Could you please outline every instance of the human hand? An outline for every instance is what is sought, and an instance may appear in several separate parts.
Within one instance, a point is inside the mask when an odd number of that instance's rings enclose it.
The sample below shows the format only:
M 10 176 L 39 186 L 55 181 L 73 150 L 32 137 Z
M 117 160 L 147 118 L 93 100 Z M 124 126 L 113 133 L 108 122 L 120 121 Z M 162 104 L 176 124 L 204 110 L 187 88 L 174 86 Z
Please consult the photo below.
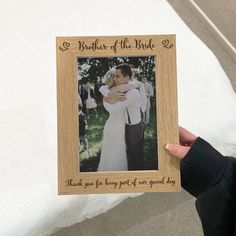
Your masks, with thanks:
M 188 152 L 191 147 L 191 146 L 194 142 L 196 140 L 197 136 L 196 136 L 187 130 L 182 127 L 179 126 L 179 133 L 180 145 L 174 144 L 168 144 L 166 145 L 166 149 L 167 149 L 169 153 L 175 156 L 180 159 L 183 159 Z
M 114 92 L 109 92 L 109 95 L 106 97 L 104 97 L 104 100 L 107 102 L 112 104 L 118 102 L 118 101 L 122 101 L 126 100 L 126 98 L 125 94 L 122 93 L 118 91 L 112 91 Z
M 142 82 L 135 80 L 136 81 L 132 81 L 128 83 L 120 84 L 115 87 L 113 87 L 110 91 L 109 95 L 115 92 L 116 90 L 116 92 L 119 91 L 120 93 L 124 93 L 132 89 L 138 89 L 143 85 Z
M 129 83 L 123 83 L 125 84 L 120 84 L 115 87 L 112 88 L 111 93 L 112 91 L 115 92 L 116 91 L 117 93 L 117 91 L 121 93 L 124 93 L 133 88 L 135 86 L 131 87 Z M 109 94 L 110 96 L 110 93 Z
M 129 83 L 130 89 L 139 89 L 142 85 L 143 87 L 143 83 L 137 80 L 134 80 Z
M 143 86 L 143 83 L 140 81 L 136 80 L 134 83 L 136 84 L 136 88 L 141 88 L 139 87 Z

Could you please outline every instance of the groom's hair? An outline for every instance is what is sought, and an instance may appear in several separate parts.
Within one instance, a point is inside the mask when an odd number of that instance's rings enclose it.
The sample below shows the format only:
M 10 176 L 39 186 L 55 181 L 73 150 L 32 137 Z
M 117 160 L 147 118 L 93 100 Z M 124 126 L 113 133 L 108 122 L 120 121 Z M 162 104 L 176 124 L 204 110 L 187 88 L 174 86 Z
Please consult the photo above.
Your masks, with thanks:
M 123 76 L 129 76 L 131 79 L 132 75 L 132 68 L 130 64 L 124 63 L 122 64 L 120 64 L 115 67 L 116 69 L 120 69 Z

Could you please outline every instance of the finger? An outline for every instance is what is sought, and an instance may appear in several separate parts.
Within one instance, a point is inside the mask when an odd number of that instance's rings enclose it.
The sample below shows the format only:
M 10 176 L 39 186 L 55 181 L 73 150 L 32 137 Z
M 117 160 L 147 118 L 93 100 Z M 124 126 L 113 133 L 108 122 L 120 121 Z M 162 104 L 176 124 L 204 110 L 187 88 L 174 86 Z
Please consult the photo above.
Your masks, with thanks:
M 188 152 L 190 148 L 190 147 L 183 146 L 174 144 L 168 144 L 167 143 L 166 148 L 170 154 L 174 155 L 175 156 L 180 159 L 183 159 Z
M 117 96 L 117 98 L 122 99 L 124 99 L 125 101 L 126 97 L 127 96 L 119 96 L 121 95 Z
M 115 97 L 120 98 L 127 97 L 123 94 L 119 94 L 115 95 Z
M 116 96 L 112 99 L 115 101 L 122 101 L 126 100 L 126 97 L 118 96 Z
M 196 140 L 197 136 L 192 133 L 186 129 L 180 126 L 179 127 L 179 134 L 180 144 L 183 145 L 191 146 L 194 141 Z
M 119 95 L 121 95 L 125 96 L 125 94 L 121 91 L 119 91 L 115 92 Z

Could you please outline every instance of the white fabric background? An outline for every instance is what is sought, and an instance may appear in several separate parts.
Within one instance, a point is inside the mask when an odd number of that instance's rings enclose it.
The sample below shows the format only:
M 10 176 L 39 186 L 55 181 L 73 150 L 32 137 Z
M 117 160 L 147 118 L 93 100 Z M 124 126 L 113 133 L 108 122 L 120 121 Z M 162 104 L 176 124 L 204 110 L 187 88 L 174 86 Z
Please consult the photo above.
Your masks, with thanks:
M 158 34 L 177 34 L 177 66 L 179 102 L 179 123 L 212 143 L 219 151 L 229 155 L 236 155 L 236 98 L 229 81 L 215 57 L 211 52 L 184 24 L 166 1 L 162 0 L 123 0 L 117 1 L 113 0 L 87 1 L 78 0 L 64 1 L 9 0 L 1 3 L 0 34 L 0 63 L 1 67 L 0 86 L 0 213 L 0 235 L 8 236 L 35 235 L 46 235 L 61 227 L 67 226 L 94 216 L 114 206 L 129 196 L 135 196 L 139 194 L 120 194 L 98 195 L 68 196 L 57 196 L 57 152 L 56 95 L 56 65 L 55 36 L 99 35 Z

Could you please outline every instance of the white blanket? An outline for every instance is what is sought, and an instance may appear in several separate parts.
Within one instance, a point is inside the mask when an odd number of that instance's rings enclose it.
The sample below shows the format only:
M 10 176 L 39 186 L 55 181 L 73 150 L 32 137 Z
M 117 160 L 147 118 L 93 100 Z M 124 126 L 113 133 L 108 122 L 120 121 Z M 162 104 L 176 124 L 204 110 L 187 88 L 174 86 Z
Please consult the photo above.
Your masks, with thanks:
M 80 0 L 20 1 L 5 1 L 1 4 L 0 39 L 1 44 L 0 51 L 1 72 L 0 85 L 0 197 L 0 236 L 37 236 L 50 234 L 61 227 L 68 226 L 106 211 L 130 196 L 135 196 L 139 194 L 116 194 L 72 196 L 57 196 L 57 170 L 56 85 L 55 36 L 84 35 L 113 35 L 173 34 L 177 34 L 177 60 L 179 107 L 179 124 L 210 141 L 221 153 L 229 155 L 236 155 L 236 98 L 228 79 L 214 55 L 188 28 L 177 15 L 165 0 L 116 0 L 84 1 Z

